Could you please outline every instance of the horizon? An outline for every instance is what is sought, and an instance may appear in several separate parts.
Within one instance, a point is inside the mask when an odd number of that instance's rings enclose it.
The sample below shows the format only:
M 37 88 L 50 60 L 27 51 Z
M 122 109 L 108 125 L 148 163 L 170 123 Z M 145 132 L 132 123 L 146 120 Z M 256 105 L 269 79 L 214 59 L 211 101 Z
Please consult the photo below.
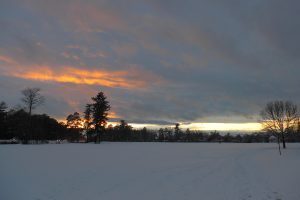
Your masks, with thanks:
M 162 124 L 140 123 L 129 122 L 125 121 L 129 125 L 133 127 L 133 129 L 139 129 L 146 128 L 150 130 L 157 130 L 161 128 L 174 128 L 175 124 L 178 123 L 180 124 L 180 129 L 184 131 L 189 128 L 191 131 L 211 131 L 226 132 L 234 133 L 239 132 L 243 133 L 256 132 L 262 131 L 262 127 L 261 123 L 229 123 L 204 123 L 206 122 L 198 123 L 176 122 L 163 125 Z M 112 121 L 108 120 L 107 123 L 106 128 L 110 125 L 115 126 L 120 124 L 120 121 L 115 121 L 117 120 Z M 55 119 L 59 122 L 61 122 L 66 123 L 66 119 Z
M 261 131 L 262 129 L 261 124 L 259 123 L 192 123 L 188 124 L 179 122 L 180 126 L 181 129 L 184 130 L 189 129 L 195 131 L 195 130 L 200 131 L 209 131 L 228 132 L 234 133 L 237 132 L 252 132 Z M 174 128 L 175 124 L 164 125 L 154 124 L 144 124 L 128 123 L 128 125 L 130 125 L 135 129 L 140 129 L 145 127 L 150 129 L 157 130 L 161 128 Z M 118 124 L 117 122 L 109 122 L 108 120 L 108 125 L 111 124 L 114 126 Z

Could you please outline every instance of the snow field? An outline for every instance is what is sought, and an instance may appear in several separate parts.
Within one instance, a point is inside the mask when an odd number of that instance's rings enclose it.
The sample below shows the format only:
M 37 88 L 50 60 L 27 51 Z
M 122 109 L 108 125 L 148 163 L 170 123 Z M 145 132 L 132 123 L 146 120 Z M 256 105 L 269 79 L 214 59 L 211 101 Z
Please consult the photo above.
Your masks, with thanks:
M 197 200 L 201 199 L 208 200 L 286 200 L 300 200 L 300 195 L 299 185 L 300 181 L 300 144 L 287 144 L 288 149 L 283 151 L 283 155 L 279 156 L 276 144 L 188 143 L 114 143 L 104 142 L 100 144 L 66 144 L 32 145 L 0 145 L 0 200 L 138 200 Z

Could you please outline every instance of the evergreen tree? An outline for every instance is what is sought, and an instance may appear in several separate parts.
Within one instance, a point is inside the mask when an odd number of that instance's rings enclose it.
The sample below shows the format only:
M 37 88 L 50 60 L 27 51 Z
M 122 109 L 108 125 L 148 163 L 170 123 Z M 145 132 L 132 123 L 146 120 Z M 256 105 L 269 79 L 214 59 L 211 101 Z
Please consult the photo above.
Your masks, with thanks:
M 158 140 L 160 141 L 164 141 L 165 139 L 164 131 L 161 127 L 158 131 Z
M 149 141 L 150 140 L 148 132 L 146 127 L 143 127 L 143 129 L 141 131 L 142 138 L 144 142 Z
M 181 131 L 179 127 L 181 125 L 178 123 L 175 124 L 174 133 L 175 139 L 176 141 L 180 140 L 180 135 Z
M 120 120 L 120 124 L 115 127 L 116 131 L 117 130 L 119 137 L 120 135 L 121 140 L 129 141 L 131 139 L 132 127 L 129 125 L 128 124 L 125 120 Z
M 92 132 L 91 128 L 92 124 L 92 106 L 91 104 L 87 104 L 85 108 L 84 115 L 84 128 L 86 132 L 87 142 L 89 142 L 89 139 Z
M 107 123 L 108 117 L 107 118 L 109 109 L 111 108 L 108 101 L 105 99 L 107 99 L 103 92 L 99 92 L 95 97 L 92 97 L 92 99 L 93 103 L 91 104 L 92 108 L 92 115 L 93 119 L 92 121 L 95 131 L 97 138 L 95 142 L 100 142 L 101 136 L 101 134 L 105 131 L 105 127 Z
M 191 141 L 192 140 L 192 136 L 191 132 L 189 128 L 187 128 L 186 131 L 185 137 L 185 141 Z

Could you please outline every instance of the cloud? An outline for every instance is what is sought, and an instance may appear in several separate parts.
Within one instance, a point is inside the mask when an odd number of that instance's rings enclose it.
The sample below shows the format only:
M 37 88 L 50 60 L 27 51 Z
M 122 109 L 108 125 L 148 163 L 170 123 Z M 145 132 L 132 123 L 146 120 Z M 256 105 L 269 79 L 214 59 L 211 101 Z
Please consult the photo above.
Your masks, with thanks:
M 13 59 L 7 56 L 1 55 L 0 56 L 0 62 L 2 62 L 6 64 L 13 65 L 17 64 L 17 62 Z
M 62 114 L 73 109 L 82 109 L 88 98 L 78 97 L 76 93 L 90 91 L 84 95 L 89 97 L 102 89 L 108 95 L 115 113 L 115 119 L 124 118 L 131 122 L 203 122 L 256 122 L 260 108 L 268 101 L 278 99 L 288 99 L 296 102 L 300 101 L 298 89 L 300 68 L 299 52 L 299 20 L 297 20 L 299 3 L 295 1 L 265 0 L 258 0 L 239 2 L 235 0 L 221 1 L 205 0 L 201 1 L 191 0 L 183 1 L 131 0 L 127 1 L 95 0 L 55 0 L 51 1 L 33 0 L 13 0 L 0 4 L 0 25 L 3 29 L 0 34 L 0 77 L 11 77 L 14 81 L 15 88 L 22 87 L 25 83 L 37 85 L 41 84 L 49 92 L 50 104 L 55 95 L 61 96 L 59 100 L 53 100 L 56 105 L 60 105 Z M 59 85 L 62 90 L 53 90 Z
M 117 44 L 113 46 L 112 47 L 112 48 L 119 58 L 120 57 L 128 57 L 132 56 L 136 54 L 138 50 L 138 48 L 133 44 L 127 43 L 129 44 Z
M 159 78 L 149 73 L 136 70 L 133 68 L 125 71 L 119 70 L 120 71 L 104 70 L 97 69 L 93 70 L 81 69 L 70 66 L 60 66 L 55 68 L 48 66 L 34 66 L 26 67 L 18 66 L 16 67 L 7 69 L 3 69 L 6 76 L 11 76 L 19 78 L 32 80 L 43 81 L 51 81 L 63 83 L 81 84 L 90 85 L 95 85 L 108 87 L 113 88 L 117 88 L 136 89 L 148 87 L 149 78 L 159 81 Z M 5 61 L 11 64 L 12 60 L 7 57 L 3 57 Z
M 50 2 L 46 1 L 27 0 L 21 3 L 28 9 L 39 14 L 56 20 L 57 19 L 62 26 L 72 31 L 86 33 L 99 33 L 111 30 L 122 30 L 126 27 L 127 21 L 124 20 L 120 15 L 116 13 L 114 8 L 106 1 L 84 1 L 80 0 L 70 1 L 67 0 L 63 1 L 59 1 L 55 0 Z

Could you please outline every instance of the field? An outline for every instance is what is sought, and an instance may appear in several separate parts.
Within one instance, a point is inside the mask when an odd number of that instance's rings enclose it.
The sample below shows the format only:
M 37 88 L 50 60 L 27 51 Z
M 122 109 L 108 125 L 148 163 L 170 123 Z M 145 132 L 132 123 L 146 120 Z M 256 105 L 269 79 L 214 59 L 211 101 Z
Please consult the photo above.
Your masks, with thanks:
M 7 200 L 150 200 L 227 200 L 300 200 L 300 144 L 287 144 L 288 149 L 283 151 L 283 155 L 279 156 L 276 144 L 244 144 L 172 143 L 112 143 L 104 142 L 100 144 L 66 144 L 32 145 L 0 145 L 0 200 Z

